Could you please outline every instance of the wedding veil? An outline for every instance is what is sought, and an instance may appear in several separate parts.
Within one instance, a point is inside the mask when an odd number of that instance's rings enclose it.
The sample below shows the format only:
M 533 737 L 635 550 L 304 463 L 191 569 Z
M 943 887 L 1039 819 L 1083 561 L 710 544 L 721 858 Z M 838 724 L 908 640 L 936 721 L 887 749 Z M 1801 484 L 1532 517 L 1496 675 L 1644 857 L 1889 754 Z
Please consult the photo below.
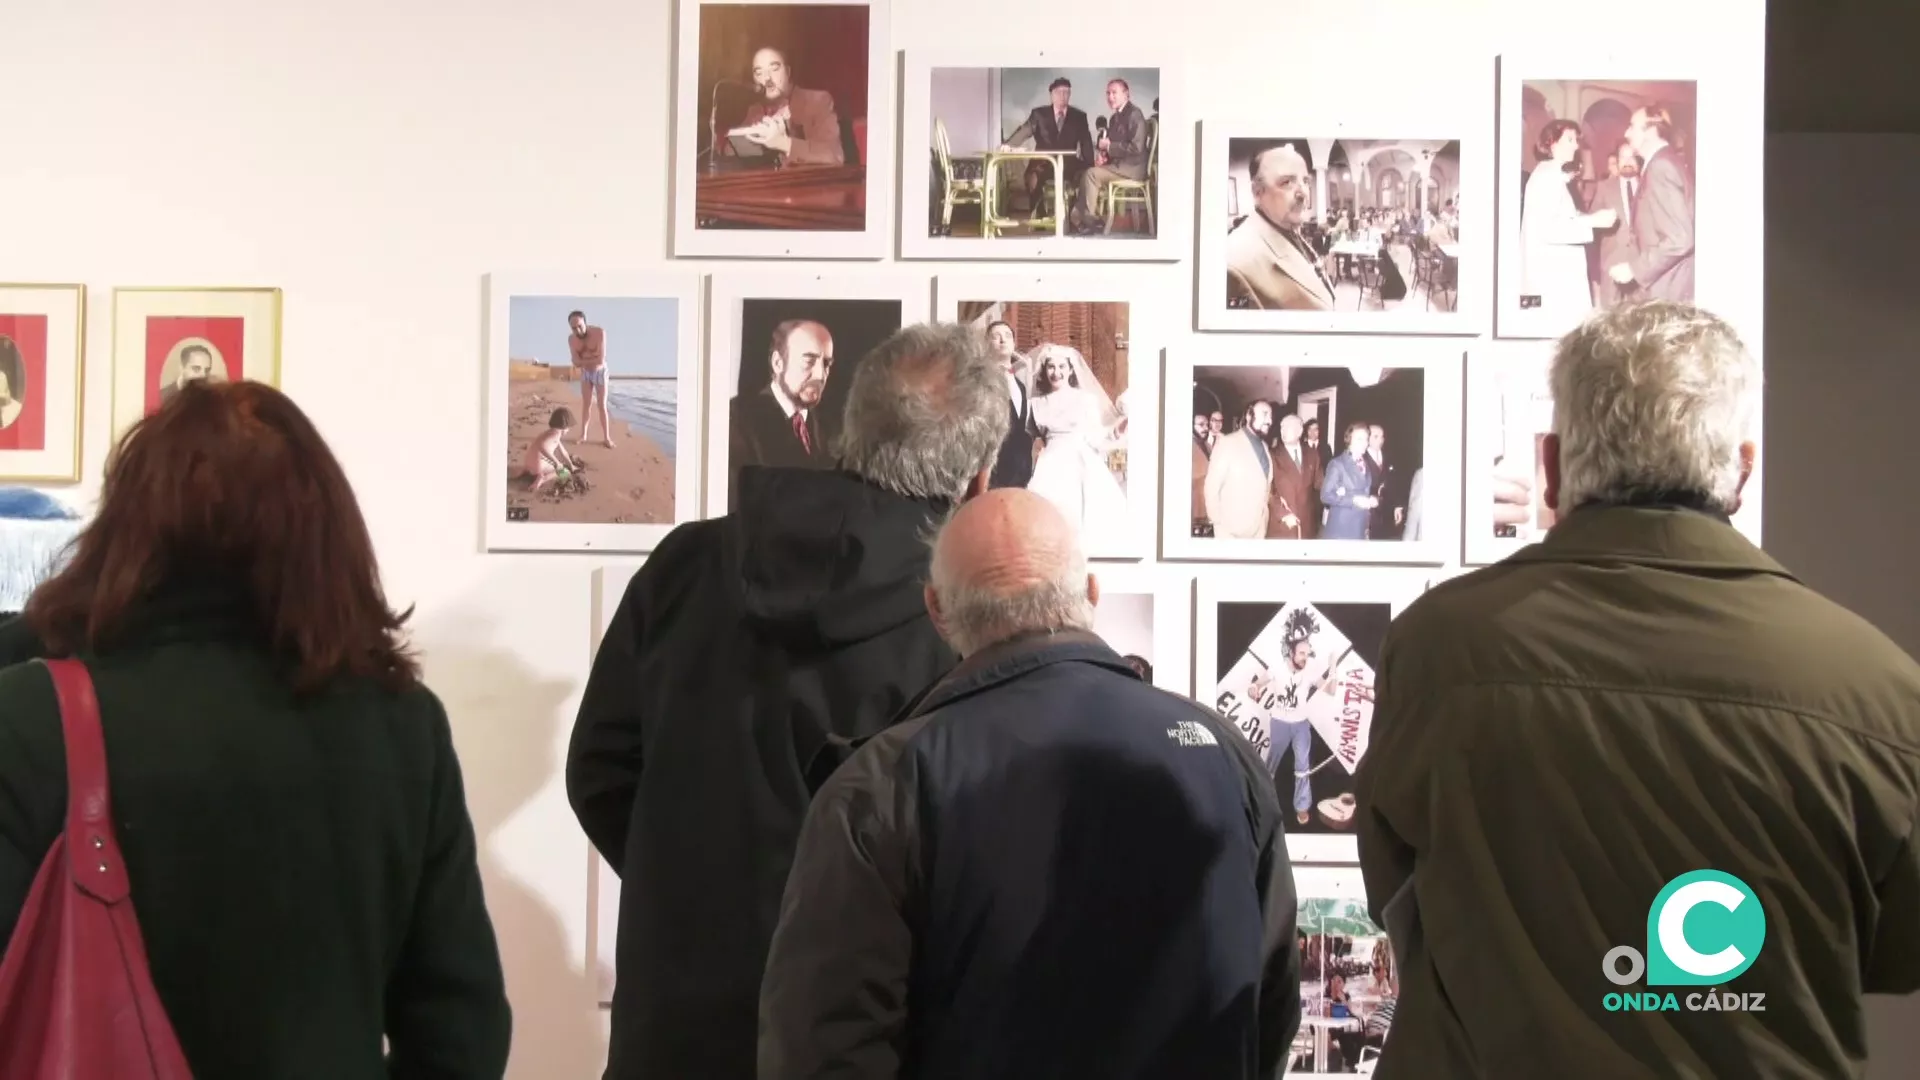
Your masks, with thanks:
M 1031 371 L 1036 383 L 1049 358 L 1059 360 L 1071 374 L 1080 391 L 1096 404 L 1101 428 L 1111 431 L 1124 415 L 1106 389 L 1087 365 L 1082 355 L 1070 346 L 1048 343 L 1042 345 L 1030 355 Z

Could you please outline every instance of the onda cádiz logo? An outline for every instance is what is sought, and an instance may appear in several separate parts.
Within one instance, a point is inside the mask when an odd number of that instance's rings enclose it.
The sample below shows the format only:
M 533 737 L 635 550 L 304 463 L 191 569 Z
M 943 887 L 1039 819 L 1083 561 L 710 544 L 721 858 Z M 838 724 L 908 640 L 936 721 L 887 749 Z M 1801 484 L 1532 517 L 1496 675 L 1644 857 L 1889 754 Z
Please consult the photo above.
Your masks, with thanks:
M 1766 917 L 1755 892 L 1737 877 L 1716 870 L 1696 870 L 1672 879 L 1656 896 L 1647 915 L 1647 954 L 1625 944 L 1609 950 L 1603 960 L 1603 971 L 1608 981 L 1621 988 L 1634 986 L 1645 974 L 1646 991 L 1607 992 L 1602 1003 L 1607 1011 L 1764 1011 L 1764 993 L 1721 992 L 1717 989 L 1747 970 L 1757 958 L 1766 938 Z M 1698 987 L 1709 988 L 1680 994 L 1661 987 Z

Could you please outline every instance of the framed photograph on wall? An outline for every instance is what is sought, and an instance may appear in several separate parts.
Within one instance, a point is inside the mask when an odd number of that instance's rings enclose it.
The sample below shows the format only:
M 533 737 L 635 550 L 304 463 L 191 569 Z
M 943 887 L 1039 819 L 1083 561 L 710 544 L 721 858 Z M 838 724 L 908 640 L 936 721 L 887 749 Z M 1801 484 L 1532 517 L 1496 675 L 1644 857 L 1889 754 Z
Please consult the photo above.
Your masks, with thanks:
M 597 1004 L 611 1006 L 615 981 L 621 880 L 607 860 L 589 844 L 587 941 L 586 969 L 593 972 Z M 589 661 L 596 656 L 609 624 L 640 562 L 597 568 L 594 574 L 592 645 Z
M 278 387 L 280 375 L 282 292 L 276 288 L 222 287 L 190 288 L 160 287 L 126 287 L 113 290 L 112 438 L 117 440 L 128 428 L 156 410 L 190 381 L 226 382 L 247 379 Z
M 802 2 L 679 0 L 675 146 L 673 169 L 675 256 L 878 260 L 889 254 L 893 154 L 892 61 L 887 0 L 806 0 Z
M 833 447 L 851 378 L 865 354 L 903 326 L 929 320 L 931 280 L 925 275 L 845 270 L 828 273 L 714 274 L 710 294 L 707 487 L 709 516 L 729 512 L 739 469 L 749 464 L 833 468 Z
M 1297 934 L 1301 944 L 1301 1021 L 1285 1074 L 1303 1080 L 1370 1074 L 1388 1033 L 1400 983 L 1387 934 L 1370 917 L 1362 875 L 1357 867 L 1308 866 L 1295 869 Z
M 1287 830 L 1289 854 L 1295 862 L 1356 862 L 1354 774 L 1368 747 L 1373 714 L 1375 677 L 1388 623 L 1425 590 L 1428 574 L 1413 570 L 1327 569 L 1306 573 L 1265 569 L 1203 572 L 1196 577 L 1195 699 L 1217 710 L 1249 740 L 1275 775 Z
M 1591 311 L 1626 299 L 1649 298 L 1696 301 L 1710 307 L 1729 296 L 1710 279 L 1697 291 L 1695 277 L 1696 193 L 1702 149 L 1713 149 L 1714 131 L 1703 129 L 1699 82 L 1686 64 L 1641 58 L 1568 59 L 1564 56 L 1500 58 L 1499 227 L 1496 333 L 1503 338 L 1554 338 L 1573 328 Z M 1727 267 L 1727 254 L 1707 248 L 1709 275 Z M 1734 220 L 1722 231 L 1756 229 L 1751 220 Z M 1702 208 L 1711 216 L 1715 204 L 1710 199 Z
M 1501 561 L 1518 550 L 1545 539 L 1557 519 L 1556 508 L 1546 500 L 1545 438 L 1553 430 L 1554 406 L 1549 379 L 1554 347 L 1550 341 L 1497 341 L 1477 345 L 1468 361 L 1465 418 L 1466 460 L 1463 473 L 1465 543 L 1462 562 L 1468 566 L 1483 566 Z M 1750 540 L 1759 545 L 1762 514 L 1757 497 L 1761 478 L 1757 469 L 1744 490 L 1748 495 L 1730 522 Z
M 1091 569 L 1099 584 L 1100 598 L 1095 611 L 1095 632 L 1156 686 L 1184 696 L 1192 696 L 1192 575 L 1178 572 L 1178 568 L 1129 565 L 1096 565 Z
M 1485 328 L 1483 287 L 1490 244 L 1482 204 L 1486 180 L 1467 124 L 1434 127 L 1403 123 L 1363 128 L 1333 123 L 1318 128 L 1209 121 L 1203 124 L 1196 317 L 1200 329 L 1364 333 L 1478 334 Z
M 1170 351 L 1167 365 L 1164 452 L 1163 550 L 1167 558 L 1236 561 L 1441 564 L 1458 553 L 1457 504 L 1463 347 L 1443 341 L 1249 338 L 1216 343 L 1202 352 Z
M 1138 558 L 1152 554 L 1156 489 L 1158 363 L 1165 332 L 1146 291 L 1111 279 L 1072 279 L 1042 275 L 986 277 L 942 274 L 937 284 L 939 318 L 976 327 L 1007 364 L 1015 414 L 994 475 L 994 486 L 1024 486 L 1048 498 L 1078 525 L 1090 558 Z
M 692 273 L 536 274 L 494 273 L 486 279 L 488 329 L 485 542 L 489 551 L 648 551 L 677 523 L 698 518 L 701 407 L 699 277 Z
M 0 481 L 15 483 L 72 483 L 81 479 L 86 289 L 78 284 L 0 284 Z
M 1555 509 L 1544 500 L 1545 477 L 1540 444 L 1552 430 L 1553 406 L 1547 377 L 1553 349 L 1551 342 L 1512 342 L 1476 347 L 1467 364 L 1466 461 L 1463 472 L 1465 544 L 1463 562 L 1470 566 L 1491 564 L 1544 537 L 1555 522 Z
M 907 51 L 904 64 L 901 255 L 908 259 L 1026 259 L 1174 261 L 1187 249 L 1187 212 L 1182 181 L 1191 171 L 1191 151 L 1178 66 L 1157 53 L 1078 47 L 1071 50 Z

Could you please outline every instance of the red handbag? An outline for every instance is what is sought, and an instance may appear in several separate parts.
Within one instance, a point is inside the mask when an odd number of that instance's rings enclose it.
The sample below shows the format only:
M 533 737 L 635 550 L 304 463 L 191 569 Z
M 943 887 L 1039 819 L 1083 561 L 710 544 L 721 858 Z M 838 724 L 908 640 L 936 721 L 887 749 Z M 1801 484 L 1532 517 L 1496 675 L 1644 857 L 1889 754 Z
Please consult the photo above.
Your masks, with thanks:
M 56 838 L 38 873 L 0 965 L 0 1077 L 13 1080 L 190 1080 L 191 1073 L 153 984 L 131 897 L 128 874 L 112 821 L 104 741 L 95 689 L 85 665 L 77 660 L 44 660 L 53 682 L 62 719 L 68 769 L 69 797 L 65 833 Z

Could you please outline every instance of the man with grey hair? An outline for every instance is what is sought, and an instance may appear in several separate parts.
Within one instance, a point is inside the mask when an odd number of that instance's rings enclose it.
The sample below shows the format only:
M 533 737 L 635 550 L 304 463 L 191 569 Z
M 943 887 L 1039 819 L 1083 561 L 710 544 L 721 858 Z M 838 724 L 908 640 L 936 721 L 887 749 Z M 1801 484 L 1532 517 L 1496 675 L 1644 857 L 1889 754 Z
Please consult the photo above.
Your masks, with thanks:
M 622 878 L 608 1077 L 753 1080 L 759 983 L 794 845 L 810 796 L 809 769 L 847 742 L 874 734 L 957 659 L 930 622 L 920 598 L 930 562 L 924 536 L 954 505 L 984 491 L 1009 421 L 1005 377 L 980 335 L 961 325 L 922 325 L 901 329 L 867 356 L 853 377 L 834 448 L 836 469 L 753 467 L 742 469 L 732 511 L 723 517 L 679 526 L 660 543 L 633 578 L 606 628 L 580 708 L 567 763 L 568 796 L 590 840 Z
M 1279 1076 L 1300 1015 L 1295 896 L 1273 782 L 1248 743 L 1221 717 L 1183 697 L 1155 689 L 1091 631 L 1099 592 L 1071 523 L 1044 498 L 1022 489 L 997 489 L 959 509 L 937 538 L 925 601 L 934 624 L 965 660 L 913 705 L 901 721 L 863 746 L 819 791 L 802 832 L 761 991 L 760 1080 L 931 1075 L 958 1077 L 1066 1076 L 1233 1080 Z
M 1432 588 L 1391 625 L 1384 648 L 1371 746 L 1358 769 L 1356 831 L 1368 899 L 1399 957 L 1400 1001 L 1376 1076 L 1861 1076 L 1867 1062 L 1861 994 L 1914 992 L 1920 980 L 1920 667 L 1871 626 L 1802 585 L 1731 525 L 1754 464 L 1761 372 L 1728 323 L 1688 304 L 1643 300 L 1598 313 L 1559 342 L 1552 364 L 1553 430 L 1543 444 L 1546 498 L 1560 516 L 1549 536 L 1498 565 Z
M 1230 231 L 1226 246 L 1227 279 L 1225 300 L 1228 306 L 1277 310 L 1327 311 L 1335 307 L 1334 287 L 1321 268 L 1319 255 L 1300 232 L 1312 211 L 1313 181 L 1306 159 L 1292 144 L 1282 144 L 1254 154 L 1248 166 L 1255 211 Z

